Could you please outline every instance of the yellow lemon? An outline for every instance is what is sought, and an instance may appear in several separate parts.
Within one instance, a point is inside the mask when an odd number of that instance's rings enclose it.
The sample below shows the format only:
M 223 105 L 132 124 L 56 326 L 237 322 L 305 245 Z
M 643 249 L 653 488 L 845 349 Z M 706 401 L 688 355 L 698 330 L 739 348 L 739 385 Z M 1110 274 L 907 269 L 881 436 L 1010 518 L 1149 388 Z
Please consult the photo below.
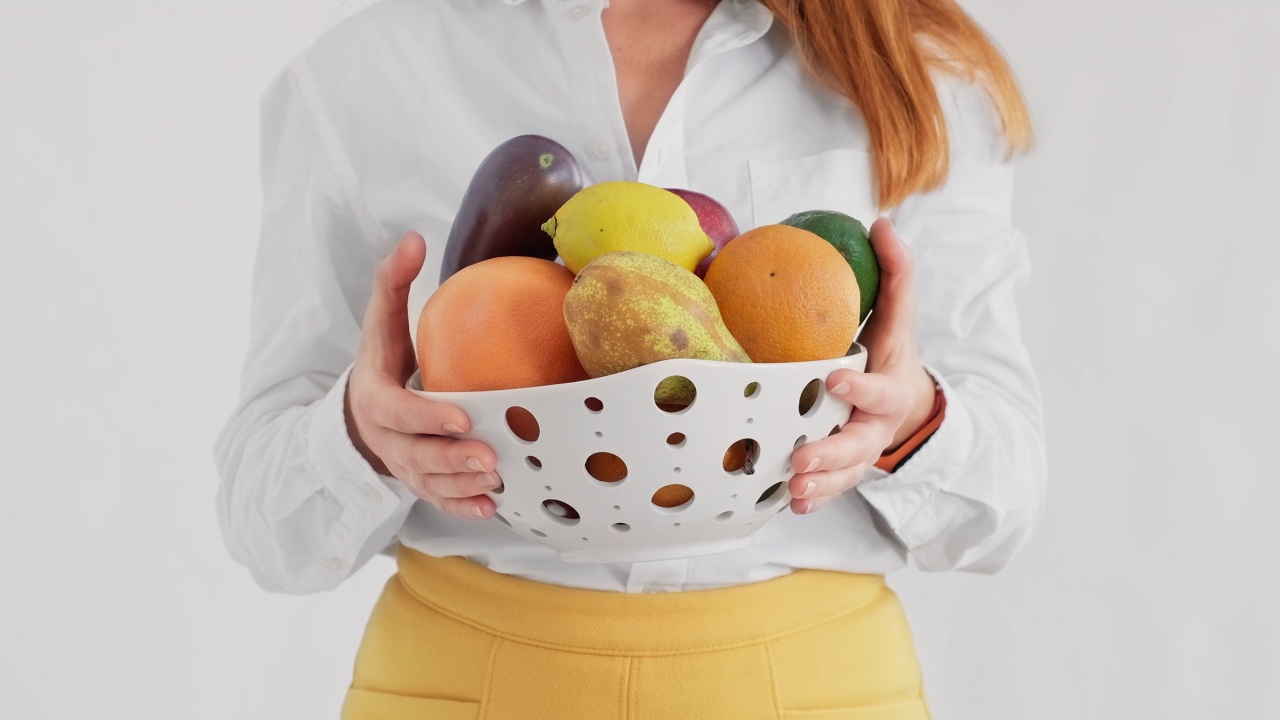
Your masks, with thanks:
M 691 271 L 714 250 L 714 244 L 701 227 L 696 213 L 684 199 L 665 189 L 639 182 L 613 181 L 588 186 L 571 197 L 541 228 L 552 237 L 555 246 L 566 267 L 575 274 L 597 257 L 613 251 L 635 251 L 666 259 Z

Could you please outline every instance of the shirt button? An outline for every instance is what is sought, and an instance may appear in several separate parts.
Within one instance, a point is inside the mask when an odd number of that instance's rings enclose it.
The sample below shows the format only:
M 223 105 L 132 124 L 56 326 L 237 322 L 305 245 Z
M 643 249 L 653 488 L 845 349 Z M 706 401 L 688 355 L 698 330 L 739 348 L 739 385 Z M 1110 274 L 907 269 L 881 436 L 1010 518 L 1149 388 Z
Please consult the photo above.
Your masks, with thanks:
M 643 587 L 642 592 L 647 593 L 654 593 L 663 592 L 662 588 L 656 585 L 647 585 Z
M 593 146 L 590 153 L 596 158 L 601 160 L 609 158 L 612 153 L 612 147 L 608 142 L 600 141 Z
M 568 13 L 569 18 L 576 20 L 581 19 L 587 15 L 589 11 L 589 7 L 584 4 L 579 4 L 571 7 Z

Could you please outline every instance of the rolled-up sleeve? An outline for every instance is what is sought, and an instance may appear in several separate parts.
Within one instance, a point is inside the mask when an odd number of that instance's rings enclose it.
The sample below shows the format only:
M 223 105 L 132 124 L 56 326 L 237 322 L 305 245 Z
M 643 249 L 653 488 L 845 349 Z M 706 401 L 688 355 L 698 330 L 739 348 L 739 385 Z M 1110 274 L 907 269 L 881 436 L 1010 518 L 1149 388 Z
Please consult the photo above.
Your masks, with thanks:
M 892 474 L 873 468 L 858 489 L 908 550 L 918 568 L 929 571 L 957 569 L 987 572 L 999 570 L 1026 543 L 1042 512 L 1047 480 L 1042 403 L 1038 382 L 1021 335 L 1015 295 L 1031 272 L 1025 239 L 1013 225 L 1011 214 L 1013 170 L 995 110 L 980 87 L 950 82 L 941 93 L 951 144 L 951 170 L 945 183 L 935 190 L 910 197 L 889 215 L 915 255 L 919 342 L 922 361 L 945 395 L 946 409 L 942 424 L 923 446 Z
M 306 72 L 299 59 L 272 81 L 261 102 L 263 215 L 252 283 L 250 334 L 239 402 L 217 438 L 213 455 L 221 478 L 215 501 L 224 538 L 231 555 L 248 569 L 259 586 L 278 592 L 309 593 L 333 588 L 393 541 L 414 500 L 396 479 L 379 475 L 356 450 L 347 433 L 344 408 L 345 390 L 380 253 L 374 224 L 362 217 L 352 184 L 343 180 L 331 135 L 308 96 Z

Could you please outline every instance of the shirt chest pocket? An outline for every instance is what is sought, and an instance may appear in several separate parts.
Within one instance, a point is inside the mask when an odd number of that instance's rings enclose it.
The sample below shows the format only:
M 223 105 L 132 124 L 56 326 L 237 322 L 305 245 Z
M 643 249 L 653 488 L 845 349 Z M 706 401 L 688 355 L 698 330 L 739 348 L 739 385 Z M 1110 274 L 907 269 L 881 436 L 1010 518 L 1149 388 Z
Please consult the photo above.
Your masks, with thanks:
M 779 223 L 794 213 L 812 210 L 832 210 L 850 215 L 869 227 L 879 214 L 869 154 L 863 150 L 842 148 L 800 158 L 783 160 L 749 160 L 753 227 Z

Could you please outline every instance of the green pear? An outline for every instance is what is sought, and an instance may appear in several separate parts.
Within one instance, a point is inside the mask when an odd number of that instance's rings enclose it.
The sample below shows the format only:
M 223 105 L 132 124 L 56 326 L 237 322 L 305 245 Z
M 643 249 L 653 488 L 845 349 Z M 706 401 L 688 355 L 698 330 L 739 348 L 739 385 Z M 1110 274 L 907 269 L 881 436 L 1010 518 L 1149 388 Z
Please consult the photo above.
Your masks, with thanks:
M 590 377 L 600 377 L 666 359 L 691 358 L 731 362 L 752 362 L 724 324 L 713 296 L 696 274 L 670 261 L 641 252 L 619 251 L 603 254 L 583 267 L 566 297 L 563 313 L 579 360 Z M 659 405 L 686 406 L 693 401 L 695 388 L 684 378 L 670 378 L 660 384 L 654 396 Z

